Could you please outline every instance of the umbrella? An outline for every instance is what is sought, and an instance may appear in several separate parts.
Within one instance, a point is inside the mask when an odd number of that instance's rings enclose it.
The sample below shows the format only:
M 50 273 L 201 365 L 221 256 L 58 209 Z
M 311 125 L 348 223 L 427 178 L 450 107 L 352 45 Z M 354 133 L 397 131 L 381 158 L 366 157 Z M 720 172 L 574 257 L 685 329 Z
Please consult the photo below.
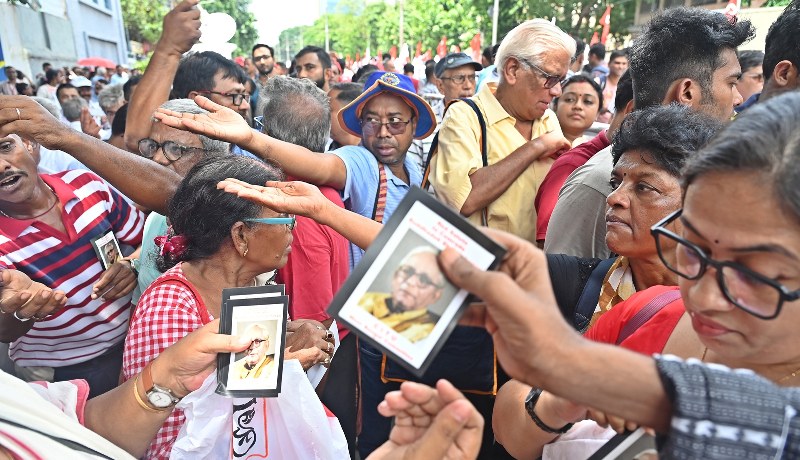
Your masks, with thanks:
M 115 68 L 116 64 L 112 61 L 108 59 L 99 57 L 88 57 L 90 58 L 85 58 L 78 61 L 77 64 L 80 66 L 102 67 L 109 68 Z

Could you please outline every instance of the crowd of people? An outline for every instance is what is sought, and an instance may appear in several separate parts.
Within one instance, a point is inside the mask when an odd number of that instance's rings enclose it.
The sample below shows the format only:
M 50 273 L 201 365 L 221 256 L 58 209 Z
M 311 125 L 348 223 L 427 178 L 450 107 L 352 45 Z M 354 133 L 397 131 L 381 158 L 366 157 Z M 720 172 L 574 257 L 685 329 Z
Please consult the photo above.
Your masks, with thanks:
M 617 433 L 642 427 L 654 431 L 662 458 L 800 458 L 800 357 L 794 320 L 800 299 L 800 0 L 794 0 L 770 27 L 764 51 L 739 51 L 755 35 L 752 23 L 702 8 L 671 8 L 655 15 L 626 48 L 608 52 L 602 44 L 587 46 L 545 19 L 526 20 L 485 51 L 481 63 L 461 51 L 403 66 L 389 57 L 351 64 L 315 45 L 302 48 L 288 65 L 277 62 L 273 47 L 255 43 L 248 58 L 229 59 L 213 51 L 189 52 L 200 35 L 198 0 L 184 0 L 164 17 L 163 30 L 146 70 L 140 76 L 123 68 L 47 68 L 32 80 L 8 65 L 0 89 L 0 299 L 0 380 L 0 458 L 169 458 L 197 412 L 180 404 L 214 372 L 218 353 L 246 352 L 231 367 L 241 377 L 276 374 L 269 336 L 259 327 L 248 327 L 240 337 L 218 333 L 224 289 L 282 283 L 289 301 L 283 359 L 296 360 L 315 385 L 315 397 L 336 419 L 335 431 L 352 459 L 587 458 Z M 470 305 L 424 375 L 414 375 L 330 317 L 327 307 L 408 192 L 419 185 L 508 250 L 497 271 L 480 271 L 452 249 L 409 252 L 393 272 L 391 293 L 368 293 L 360 305 L 411 342 L 425 340 L 439 316 L 426 309 L 442 295 L 446 280 L 483 300 Z M 277 398 L 297 398 L 299 389 L 289 386 Z M 321 381 L 310 378 L 319 367 L 327 370 Z

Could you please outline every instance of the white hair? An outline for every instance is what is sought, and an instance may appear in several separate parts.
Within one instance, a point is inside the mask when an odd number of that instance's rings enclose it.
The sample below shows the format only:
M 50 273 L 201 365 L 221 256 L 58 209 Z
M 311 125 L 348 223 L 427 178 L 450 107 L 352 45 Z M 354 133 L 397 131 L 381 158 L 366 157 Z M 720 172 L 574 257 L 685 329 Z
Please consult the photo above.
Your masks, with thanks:
M 520 58 L 529 61 L 536 65 L 542 65 L 542 56 L 550 52 L 564 51 L 570 58 L 576 54 L 576 41 L 557 26 L 544 19 L 532 19 L 520 24 L 509 32 L 502 41 L 498 49 L 495 61 L 502 79 L 502 69 L 509 57 Z

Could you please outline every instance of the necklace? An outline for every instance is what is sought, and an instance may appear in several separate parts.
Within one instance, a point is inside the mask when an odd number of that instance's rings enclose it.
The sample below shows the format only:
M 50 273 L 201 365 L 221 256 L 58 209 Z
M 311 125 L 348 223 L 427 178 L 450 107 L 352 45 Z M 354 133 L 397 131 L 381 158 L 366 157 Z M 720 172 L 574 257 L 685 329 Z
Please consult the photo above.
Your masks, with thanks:
M 800 374 L 800 368 L 797 369 L 775 381 L 775 383 L 779 384 L 791 379 L 795 377 Z M 705 347 L 701 357 L 701 361 L 705 363 L 706 354 L 707 356 L 708 347 Z
M 53 203 L 48 209 L 41 213 L 37 215 L 31 217 L 23 218 L 19 218 L 8 215 L 5 211 L 0 210 L 0 214 L 8 218 L 19 220 L 32 220 L 37 219 L 45 215 L 51 211 L 56 205 L 59 201 L 57 196 L 52 188 L 48 184 L 47 186 L 50 190 L 55 198 Z

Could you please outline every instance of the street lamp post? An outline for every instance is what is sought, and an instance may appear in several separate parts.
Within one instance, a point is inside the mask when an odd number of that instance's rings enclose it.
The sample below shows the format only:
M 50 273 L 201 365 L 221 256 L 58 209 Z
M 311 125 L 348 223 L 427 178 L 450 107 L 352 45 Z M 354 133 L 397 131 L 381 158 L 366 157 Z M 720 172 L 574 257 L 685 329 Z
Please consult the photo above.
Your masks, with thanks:
M 499 0 L 494 0 L 494 4 L 492 10 L 492 39 L 491 46 L 497 43 L 498 22 L 499 18 Z

